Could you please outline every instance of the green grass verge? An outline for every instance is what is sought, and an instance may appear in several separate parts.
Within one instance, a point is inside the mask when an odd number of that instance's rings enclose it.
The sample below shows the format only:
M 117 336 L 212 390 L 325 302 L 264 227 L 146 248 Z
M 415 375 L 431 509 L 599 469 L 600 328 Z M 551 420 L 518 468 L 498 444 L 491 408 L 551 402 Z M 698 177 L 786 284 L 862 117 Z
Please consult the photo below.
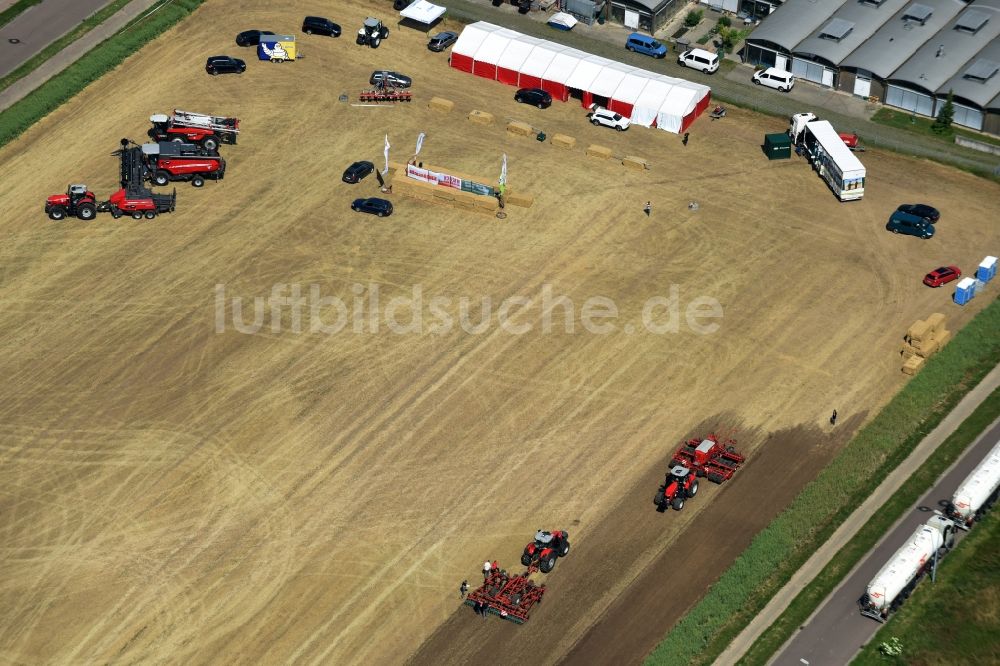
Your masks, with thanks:
M 946 664 L 954 666 L 1000 664 L 1000 642 L 997 638 L 1000 613 L 1000 523 L 994 514 L 979 524 L 940 565 L 936 582 L 933 587 L 922 583 L 903 607 L 881 628 L 876 636 L 851 663 L 856 666 L 932 664 Z M 902 654 L 892 657 L 881 655 L 877 646 L 892 635 L 901 640 Z
M 79 25 L 68 33 L 52 43 L 35 56 L 15 70 L 0 79 L 0 90 L 6 89 L 10 85 L 31 73 L 54 55 L 103 22 L 131 0 L 115 0 L 86 19 Z
M 148 43 L 191 14 L 205 0 L 174 0 L 151 15 L 132 21 L 120 31 L 90 51 L 76 62 L 0 114 L 0 147 L 10 142 L 42 118 L 70 99 L 88 85 L 116 67 Z
M 967 130 L 957 126 L 953 125 L 951 134 L 941 135 L 935 133 L 930 129 L 935 119 L 916 116 L 897 109 L 881 108 L 873 115 L 872 120 L 887 126 L 905 130 L 935 139 L 948 144 L 954 143 L 954 134 L 976 141 L 1000 146 L 1000 138 Z
M 844 546 L 814 580 L 801 591 L 786 610 L 756 642 L 741 660 L 740 664 L 764 664 L 784 644 L 840 582 L 844 577 L 895 523 L 972 443 L 1000 414 L 1000 388 L 989 396 L 874 515 L 850 542 Z
M 6 25 L 30 7 L 39 4 L 43 0 L 19 0 L 0 13 L 0 28 Z
M 1000 301 L 994 300 L 954 337 L 953 341 L 931 360 L 801 493 L 790 506 L 760 533 L 700 601 L 678 623 L 648 658 L 647 664 L 710 664 L 820 545 L 826 540 L 888 471 L 896 467 L 982 377 L 1000 362 Z

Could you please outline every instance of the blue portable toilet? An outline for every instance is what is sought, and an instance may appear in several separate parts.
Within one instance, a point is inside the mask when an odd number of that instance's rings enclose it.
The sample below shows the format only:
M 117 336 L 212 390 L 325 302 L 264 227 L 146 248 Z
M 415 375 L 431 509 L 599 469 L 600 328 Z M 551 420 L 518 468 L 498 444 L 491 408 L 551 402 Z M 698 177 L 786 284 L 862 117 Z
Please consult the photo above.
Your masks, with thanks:
M 957 283 L 954 299 L 955 303 L 959 305 L 964 305 L 970 301 L 975 295 L 976 280 L 972 278 L 964 278 Z
M 992 278 L 996 276 L 997 268 L 997 257 L 992 256 L 988 256 L 979 264 L 976 276 L 978 280 L 984 283 L 989 282 Z

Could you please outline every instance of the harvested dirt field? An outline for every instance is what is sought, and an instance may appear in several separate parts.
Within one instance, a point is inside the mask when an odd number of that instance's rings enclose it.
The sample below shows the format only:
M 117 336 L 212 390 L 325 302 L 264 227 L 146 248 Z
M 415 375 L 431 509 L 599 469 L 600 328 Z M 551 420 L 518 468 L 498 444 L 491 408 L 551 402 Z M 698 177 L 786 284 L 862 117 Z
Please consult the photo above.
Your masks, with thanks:
M 675 135 L 637 127 L 623 133 L 589 126 L 579 105 L 557 103 L 545 111 L 514 104 L 512 88 L 448 69 L 446 55 L 426 51 L 426 35 L 397 25 L 378 51 L 354 45 L 353 33 L 366 15 L 392 16 L 385 0 L 330 4 L 309 0 L 282 11 L 265 2 L 211 0 L 188 21 L 147 47 L 0 152 L 0 231 L 0 517 L 0 654 L 11 663 L 133 662 L 344 663 L 559 661 L 578 645 L 617 662 L 636 661 L 751 537 L 833 454 L 849 432 L 902 386 L 898 341 L 912 320 L 942 310 L 957 331 L 984 303 L 958 308 L 919 280 L 942 262 L 972 268 L 996 242 L 995 207 L 1000 188 L 960 172 L 879 152 L 865 153 L 869 188 L 862 202 L 841 205 L 802 161 L 767 162 L 759 147 L 765 133 L 784 130 L 781 121 L 733 111 L 722 121 L 697 120 L 686 149 Z M 197 189 L 178 182 L 177 211 L 154 220 L 49 221 L 42 212 L 44 197 L 83 181 L 103 199 L 117 189 L 119 138 L 143 139 L 149 115 L 177 108 L 240 116 L 240 144 L 222 148 L 229 165 L 225 180 Z M 494 183 L 506 152 L 511 190 L 535 196 L 531 208 L 506 207 L 506 220 L 390 194 L 396 213 L 383 219 L 350 211 L 353 198 L 380 194 L 373 176 L 349 186 L 339 176 L 356 159 L 380 163 L 386 133 L 394 161 L 406 161 L 420 132 L 428 135 L 419 159 Z M 514 567 L 523 546 L 538 527 L 569 529 L 574 551 L 549 575 L 546 599 L 523 627 L 482 620 L 459 606 L 458 584 L 477 579 L 484 558 Z M 667 460 L 683 435 L 733 428 L 749 463 L 731 484 L 705 488 L 681 513 L 656 514 L 651 499 Z M 232 46 L 234 32 L 253 26 L 297 33 L 302 14 L 328 15 L 345 28 L 341 39 L 300 36 L 301 61 L 271 66 Z M 376 67 L 412 75 L 415 101 L 401 107 L 373 108 L 337 101 L 342 92 L 354 101 Z M 884 231 L 887 214 L 902 201 L 926 200 L 942 209 L 940 231 L 928 242 Z M 652 332 L 641 320 L 646 299 L 673 296 L 679 303 L 678 332 Z M 714 334 L 697 334 L 684 312 L 698 297 L 715 298 L 724 310 Z M 703 565 L 666 611 L 641 590 L 670 590 L 685 556 Z M 584 327 L 584 301 L 599 296 L 612 300 L 619 314 L 603 334 Z M 572 149 L 507 134 L 507 118 L 577 139 Z M 421 292 L 420 325 L 400 333 L 371 309 L 377 286 L 383 314 L 411 323 L 411 309 L 389 300 Z M 206 76 L 204 56 L 237 52 L 249 61 L 243 76 Z M 590 143 L 649 160 L 648 172 L 584 155 Z M 500 303 L 516 296 L 511 312 L 520 334 L 498 325 Z M 455 102 L 450 114 L 427 108 L 432 96 Z M 474 108 L 494 114 L 493 126 L 468 121 Z M 491 299 L 486 326 L 474 333 L 484 296 Z M 668 324 L 669 303 L 652 314 L 653 325 Z M 833 433 L 824 421 L 835 406 L 843 418 Z M 635 645 L 602 646 L 618 631 Z M 462 327 L 460 296 L 475 303 Z M 308 301 L 299 308 L 280 300 L 297 292 Z

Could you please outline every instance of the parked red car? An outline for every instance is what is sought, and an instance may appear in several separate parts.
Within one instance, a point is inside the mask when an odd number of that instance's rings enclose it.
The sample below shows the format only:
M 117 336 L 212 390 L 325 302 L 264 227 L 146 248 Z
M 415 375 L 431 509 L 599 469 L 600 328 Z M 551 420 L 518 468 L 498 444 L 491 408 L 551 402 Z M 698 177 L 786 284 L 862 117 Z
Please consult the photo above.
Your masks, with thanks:
M 952 265 L 938 268 L 927 274 L 923 280 L 924 284 L 930 287 L 938 287 L 958 279 L 962 276 L 961 270 L 956 266 Z

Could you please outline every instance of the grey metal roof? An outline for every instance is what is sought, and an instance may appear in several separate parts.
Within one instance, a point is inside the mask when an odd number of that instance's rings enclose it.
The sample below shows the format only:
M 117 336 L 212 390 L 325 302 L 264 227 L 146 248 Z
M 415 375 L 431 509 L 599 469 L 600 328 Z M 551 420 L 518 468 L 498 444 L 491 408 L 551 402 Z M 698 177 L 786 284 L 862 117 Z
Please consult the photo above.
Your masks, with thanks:
M 913 3 L 906 8 L 904 14 L 904 19 L 912 19 L 923 23 L 933 14 L 933 8 L 917 3 Z
M 878 6 L 851 0 L 842 5 L 821 28 L 814 31 L 793 48 L 794 54 L 811 54 L 829 62 L 833 65 L 838 65 L 894 16 L 896 12 L 904 7 L 911 0 L 885 0 Z M 829 36 L 843 35 L 839 40 L 829 38 Z
M 947 89 L 941 90 L 954 76 L 960 78 L 968 63 L 973 60 L 1000 35 L 1000 0 L 977 0 L 935 34 L 900 67 L 885 78 L 946 95 Z M 970 12 L 985 12 L 988 19 L 974 35 L 955 28 L 961 24 L 964 15 Z M 984 104 L 994 96 L 990 94 L 977 103 Z
M 645 10 L 652 14 L 654 14 L 661 10 L 666 6 L 675 2 L 677 0 L 618 0 L 619 3 L 624 6 L 632 5 Z
M 1000 96 L 1000 74 L 997 70 L 1000 65 L 1000 40 L 995 39 L 981 51 L 976 54 L 972 61 L 964 64 L 953 77 L 944 83 L 937 91 L 939 95 L 946 96 L 949 90 L 953 91 L 954 95 L 986 108 Z
M 989 20 L 990 16 L 987 12 L 976 9 L 971 9 L 962 13 L 957 22 L 956 27 L 965 30 L 974 32 L 977 31 Z
M 920 0 L 920 4 L 932 9 L 932 14 L 922 23 L 915 20 L 907 20 L 911 10 L 909 6 L 899 11 L 881 26 L 870 38 L 839 62 L 841 67 L 849 67 L 867 70 L 881 78 L 886 78 L 902 65 L 943 27 L 949 23 L 965 6 L 960 0 Z
M 748 43 L 765 41 L 776 44 L 790 52 L 805 38 L 849 0 L 788 0 L 761 22 L 747 38 Z
M 988 104 L 986 108 L 993 110 L 1000 110 L 1000 94 L 999 94 L 991 100 Z

